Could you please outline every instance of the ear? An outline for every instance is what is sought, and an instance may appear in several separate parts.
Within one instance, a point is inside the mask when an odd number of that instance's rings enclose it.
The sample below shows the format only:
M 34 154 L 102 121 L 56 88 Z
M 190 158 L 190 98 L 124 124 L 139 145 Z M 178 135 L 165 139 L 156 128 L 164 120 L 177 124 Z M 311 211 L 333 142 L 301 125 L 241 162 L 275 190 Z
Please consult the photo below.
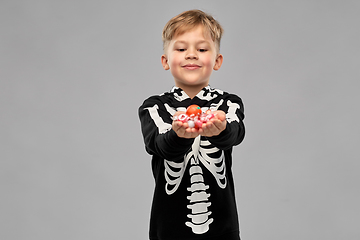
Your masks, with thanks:
M 161 57 L 161 61 L 162 65 L 165 70 L 169 70 L 170 68 L 168 63 L 168 59 L 167 59 L 166 55 L 162 55 Z
M 219 70 L 221 66 L 223 61 L 223 57 L 222 54 L 218 54 L 217 59 L 216 57 L 215 63 L 213 69 L 215 70 Z

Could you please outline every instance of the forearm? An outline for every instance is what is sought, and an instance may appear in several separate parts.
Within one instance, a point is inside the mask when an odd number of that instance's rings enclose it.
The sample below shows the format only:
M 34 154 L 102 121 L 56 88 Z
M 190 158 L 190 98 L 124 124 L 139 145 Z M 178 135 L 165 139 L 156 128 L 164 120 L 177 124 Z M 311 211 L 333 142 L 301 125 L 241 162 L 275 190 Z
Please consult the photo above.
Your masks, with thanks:
M 226 127 L 219 135 L 206 138 L 210 141 L 210 142 L 218 148 L 224 150 L 228 149 L 232 147 L 241 143 L 244 138 L 245 134 L 245 129 L 244 125 L 242 121 L 238 122 L 234 121 L 235 122 L 228 123 L 227 122 Z
M 193 143 L 193 139 L 189 139 L 181 138 L 173 131 L 171 123 L 172 119 L 168 112 L 162 111 L 157 107 L 162 105 L 150 102 L 150 103 L 145 104 L 139 108 L 139 116 L 141 124 L 141 128 L 144 140 L 145 146 L 148 153 L 152 155 L 156 155 L 164 159 L 173 161 L 175 160 L 182 159 L 184 155 L 189 149 Z
M 153 155 L 157 155 L 164 159 L 173 161 L 182 160 L 184 156 L 188 151 L 191 147 L 194 139 L 190 139 L 182 138 L 178 137 L 176 133 L 172 129 L 167 132 L 163 134 L 147 135 L 149 137 L 144 136 L 146 148 L 149 154 Z

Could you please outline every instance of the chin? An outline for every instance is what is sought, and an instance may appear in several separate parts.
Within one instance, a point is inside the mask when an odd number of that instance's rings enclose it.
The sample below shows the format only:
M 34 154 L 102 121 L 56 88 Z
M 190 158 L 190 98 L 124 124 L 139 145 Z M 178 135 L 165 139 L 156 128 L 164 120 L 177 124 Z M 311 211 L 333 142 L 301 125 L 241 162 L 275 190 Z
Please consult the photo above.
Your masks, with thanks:
M 210 81 L 195 79 L 187 79 L 186 81 L 182 81 L 182 83 L 189 85 L 193 85 L 195 86 L 207 84 Z

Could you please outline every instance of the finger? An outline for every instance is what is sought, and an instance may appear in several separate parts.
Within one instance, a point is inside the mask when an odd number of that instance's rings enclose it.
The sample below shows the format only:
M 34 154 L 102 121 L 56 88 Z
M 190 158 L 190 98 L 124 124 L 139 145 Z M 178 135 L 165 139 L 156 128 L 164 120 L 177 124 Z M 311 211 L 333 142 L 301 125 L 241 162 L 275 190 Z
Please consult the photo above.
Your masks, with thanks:
M 218 120 L 219 121 L 214 121 L 214 123 L 213 123 L 216 129 L 219 129 L 217 130 L 223 131 L 226 127 L 226 121 L 222 121 Z
M 198 130 L 199 134 L 203 135 L 204 131 L 205 133 L 205 128 L 203 127 Z
M 193 132 L 190 133 L 190 138 L 196 138 L 199 134 L 199 132 L 197 131 Z
M 182 127 L 183 125 L 184 124 L 180 121 L 174 121 L 172 125 L 174 130 L 175 131 L 176 131 Z
M 184 125 L 181 121 L 180 123 L 182 123 L 178 125 L 180 126 L 178 127 L 176 132 L 179 137 L 184 137 L 185 133 L 186 133 L 186 129 L 185 124 Z
M 178 131 L 179 127 L 176 121 L 175 120 L 172 124 L 172 128 L 176 133 Z
M 216 115 L 215 115 L 217 119 L 221 120 L 219 121 L 224 121 L 226 119 L 226 115 L 225 112 L 224 112 L 220 110 L 219 109 L 216 113 Z
M 199 129 L 199 134 L 203 136 L 210 137 L 213 135 L 212 130 L 213 132 L 213 127 L 211 123 L 209 122 L 205 124 L 203 124 L 202 128 Z
M 185 129 L 189 128 L 189 125 L 186 121 L 184 124 L 183 122 L 183 126 Z
M 186 132 L 188 133 L 192 133 L 197 132 L 199 131 L 195 128 L 188 128 L 190 127 L 186 128 Z
M 198 136 L 199 134 L 198 130 L 194 128 L 187 128 L 184 134 L 185 138 L 194 138 Z
M 208 137 L 212 136 L 211 132 L 209 131 L 211 130 L 206 129 L 202 129 L 200 130 L 199 128 L 199 134 L 203 136 Z

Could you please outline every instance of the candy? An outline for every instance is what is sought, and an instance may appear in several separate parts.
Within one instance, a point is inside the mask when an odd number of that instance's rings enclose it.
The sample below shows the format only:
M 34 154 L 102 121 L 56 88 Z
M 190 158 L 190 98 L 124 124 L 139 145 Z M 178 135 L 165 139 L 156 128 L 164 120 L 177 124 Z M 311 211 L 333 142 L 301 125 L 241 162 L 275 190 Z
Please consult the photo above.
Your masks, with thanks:
M 203 123 L 203 121 L 202 121 L 198 119 L 198 120 L 195 121 L 196 126 L 199 128 L 201 128 Z
M 194 117 L 200 115 L 202 113 L 201 108 L 197 105 L 191 105 L 187 108 L 186 113 L 189 117 Z
M 180 114 L 179 116 L 178 114 L 177 120 L 183 122 L 184 123 L 188 121 L 189 119 L 189 117 L 185 114 Z
M 186 114 L 183 113 L 176 116 L 174 118 L 175 121 L 180 121 L 184 123 L 188 123 L 189 128 L 194 128 L 198 129 L 202 127 L 203 124 L 208 122 L 210 120 L 215 117 L 215 115 L 210 109 L 205 112 L 202 112 L 201 108 L 197 105 L 190 105 L 186 110 Z
M 188 122 L 187 122 L 189 127 L 192 128 L 196 127 L 195 126 L 195 124 L 193 120 L 188 120 Z
M 215 117 L 216 116 L 212 113 L 207 115 L 206 114 L 205 120 L 206 122 Z

